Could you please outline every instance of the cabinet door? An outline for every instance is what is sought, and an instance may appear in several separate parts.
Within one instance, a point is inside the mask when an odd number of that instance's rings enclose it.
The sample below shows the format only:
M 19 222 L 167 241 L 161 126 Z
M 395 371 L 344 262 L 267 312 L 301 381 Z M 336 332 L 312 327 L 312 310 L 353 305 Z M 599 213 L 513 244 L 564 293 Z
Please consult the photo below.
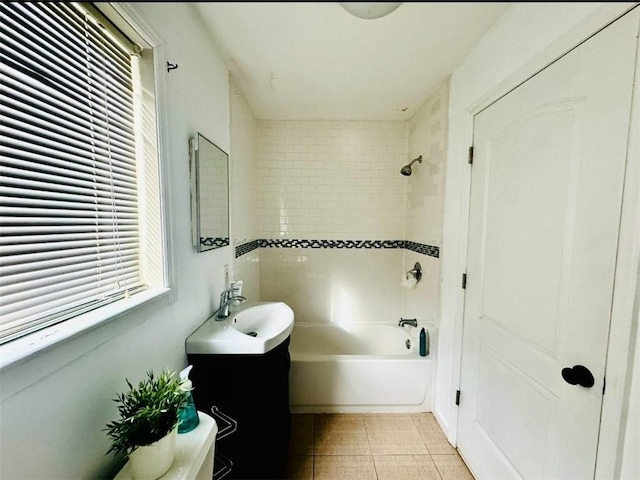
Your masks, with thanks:
M 288 337 L 282 344 L 263 355 L 210 355 L 194 354 L 188 355 L 188 362 L 194 366 L 191 373 L 194 400 L 198 409 L 209 414 L 214 406 L 235 424 L 235 429 L 217 441 L 215 471 L 220 470 L 228 458 L 233 465 L 224 479 L 269 479 L 282 477 L 287 456 L 291 424 L 288 393 L 290 361 Z

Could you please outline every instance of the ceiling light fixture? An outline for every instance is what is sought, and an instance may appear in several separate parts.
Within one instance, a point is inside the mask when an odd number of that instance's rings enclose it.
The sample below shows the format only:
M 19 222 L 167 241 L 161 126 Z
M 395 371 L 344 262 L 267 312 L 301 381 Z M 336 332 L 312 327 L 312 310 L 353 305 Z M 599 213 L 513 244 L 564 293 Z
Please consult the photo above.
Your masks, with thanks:
M 389 14 L 399 7 L 404 2 L 340 2 L 341 6 L 350 13 L 355 16 L 364 19 L 376 19 Z

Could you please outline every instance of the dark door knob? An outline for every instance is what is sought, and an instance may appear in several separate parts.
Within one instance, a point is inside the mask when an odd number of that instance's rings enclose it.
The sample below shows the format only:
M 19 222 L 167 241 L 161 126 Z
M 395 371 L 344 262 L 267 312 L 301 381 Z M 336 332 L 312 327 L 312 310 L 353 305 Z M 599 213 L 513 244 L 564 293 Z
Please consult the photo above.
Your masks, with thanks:
M 561 373 L 564 380 L 568 383 L 572 385 L 580 385 L 586 388 L 594 387 L 593 386 L 595 382 L 592 374 L 589 369 L 581 365 L 577 365 L 572 368 L 563 368 Z

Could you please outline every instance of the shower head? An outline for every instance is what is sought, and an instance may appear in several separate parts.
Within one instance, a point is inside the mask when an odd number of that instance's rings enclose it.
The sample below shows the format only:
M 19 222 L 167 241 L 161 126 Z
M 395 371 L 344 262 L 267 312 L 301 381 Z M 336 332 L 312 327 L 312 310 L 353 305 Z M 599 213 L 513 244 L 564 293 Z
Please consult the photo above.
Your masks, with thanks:
M 422 163 L 422 156 L 419 156 L 413 160 L 407 165 L 403 166 L 400 171 L 402 175 L 406 176 L 410 176 L 412 174 L 412 170 L 411 165 L 417 161 L 418 163 Z

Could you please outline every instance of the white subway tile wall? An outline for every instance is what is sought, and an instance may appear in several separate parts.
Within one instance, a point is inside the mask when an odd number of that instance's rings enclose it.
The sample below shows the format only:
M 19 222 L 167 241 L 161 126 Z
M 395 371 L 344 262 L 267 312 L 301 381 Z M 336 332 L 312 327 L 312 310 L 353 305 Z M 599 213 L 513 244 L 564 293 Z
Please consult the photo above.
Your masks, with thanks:
M 406 122 L 338 121 L 282 121 L 260 120 L 258 124 L 257 159 L 257 212 L 259 238 L 342 239 L 403 239 L 405 231 L 405 196 L 407 181 L 398 171 L 408 160 L 407 151 L 408 127 Z
M 243 280 L 243 284 L 242 295 L 250 302 L 254 302 L 261 301 L 260 282 L 260 259 L 261 255 L 259 249 L 256 249 L 234 260 L 234 270 L 233 274 L 234 278 L 229 280 Z
M 245 197 L 237 200 L 235 209 L 242 218 L 237 219 L 234 245 L 241 246 L 235 265 L 237 278 L 259 283 L 259 300 L 264 301 L 283 301 L 293 307 L 298 322 L 369 323 L 396 323 L 400 317 L 417 318 L 421 325 L 439 324 L 440 259 L 403 249 L 353 248 L 279 248 L 281 244 L 253 250 L 245 243 L 256 239 L 339 240 L 404 240 L 440 247 L 442 239 L 443 197 L 448 86 L 445 82 L 408 122 L 335 121 L 278 121 L 253 119 L 243 98 L 232 99 L 232 126 L 239 130 L 236 143 L 232 134 L 232 158 L 236 192 L 253 188 L 253 211 Z M 401 283 L 407 270 L 411 269 L 417 260 L 423 265 L 423 279 L 414 289 L 401 288 Z M 401 176 L 400 168 L 419 155 L 423 155 L 423 164 L 414 164 L 412 177 Z M 248 143 L 253 131 L 255 138 L 255 158 L 251 160 Z
M 257 168 L 256 159 L 257 122 L 244 96 L 231 80 L 230 85 L 230 111 L 231 133 L 230 159 L 231 195 L 230 201 L 232 246 L 241 245 L 256 239 L 256 203 L 255 193 L 257 182 L 255 172 Z M 232 280 L 243 280 L 243 295 L 250 301 L 260 301 L 260 261 L 259 249 L 247 249 L 248 253 L 236 258 L 233 263 Z
M 332 323 L 341 324 L 364 323 L 397 323 L 400 318 L 402 297 L 401 286 L 403 249 L 355 249 L 263 248 L 260 252 L 260 273 L 261 297 L 263 301 L 284 301 L 294 310 L 296 322 Z
M 413 173 L 408 179 L 406 240 L 441 247 L 442 243 L 444 211 L 445 158 L 448 129 L 448 111 L 449 81 L 441 85 L 439 89 L 427 99 L 424 105 L 409 121 L 409 149 L 412 159 L 422 154 L 423 160 L 422 164 L 414 164 Z
M 444 204 L 444 184 L 446 143 L 448 132 L 448 112 L 449 82 L 446 81 L 427 99 L 422 107 L 409 121 L 409 151 L 412 158 L 422 155 L 424 161 L 420 164 L 414 164 L 413 173 L 408 179 L 407 204 L 406 215 L 407 221 L 406 240 L 438 247 L 442 247 Z M 420 262 L 423 272 L 422 281 L 413 289 L 402 289 L 402 315 L 407 318 L 417 318 L 420 323 L 435 327 L 439 325 L 440 307 L 441 260 L 405 250 L 404 261 L 405 270 L 411 269 L 416 262 Z M 437 334 L 437 330 L 432 330 L 432 334 Z
M 256 225 L 257 221 L 256 210 L 256 190 L 258 183 L 256 176 L 257 165 L 256 148 L 258 125 L 245 97 L 231 80 L 230 86 L 231 151 L 230 156 L 231 195 L 230 204 L 233 245 L 238 245 L 257 239 Z
M 436 258 L 418 254 L 417 253 L 405 250 L 404 253 L 404 271 L 411 269 L 416 262 L 420 262 L 422 269 L 422 280 L 416 285 L 414 289 L 402 288 L 400 304 L 402 305 L 402 317 L 407 318 L 416 318 L 420 325 L 420 327 L 429 325 L 435 327 L 439 326 L 440 308 L 440 260 Z

